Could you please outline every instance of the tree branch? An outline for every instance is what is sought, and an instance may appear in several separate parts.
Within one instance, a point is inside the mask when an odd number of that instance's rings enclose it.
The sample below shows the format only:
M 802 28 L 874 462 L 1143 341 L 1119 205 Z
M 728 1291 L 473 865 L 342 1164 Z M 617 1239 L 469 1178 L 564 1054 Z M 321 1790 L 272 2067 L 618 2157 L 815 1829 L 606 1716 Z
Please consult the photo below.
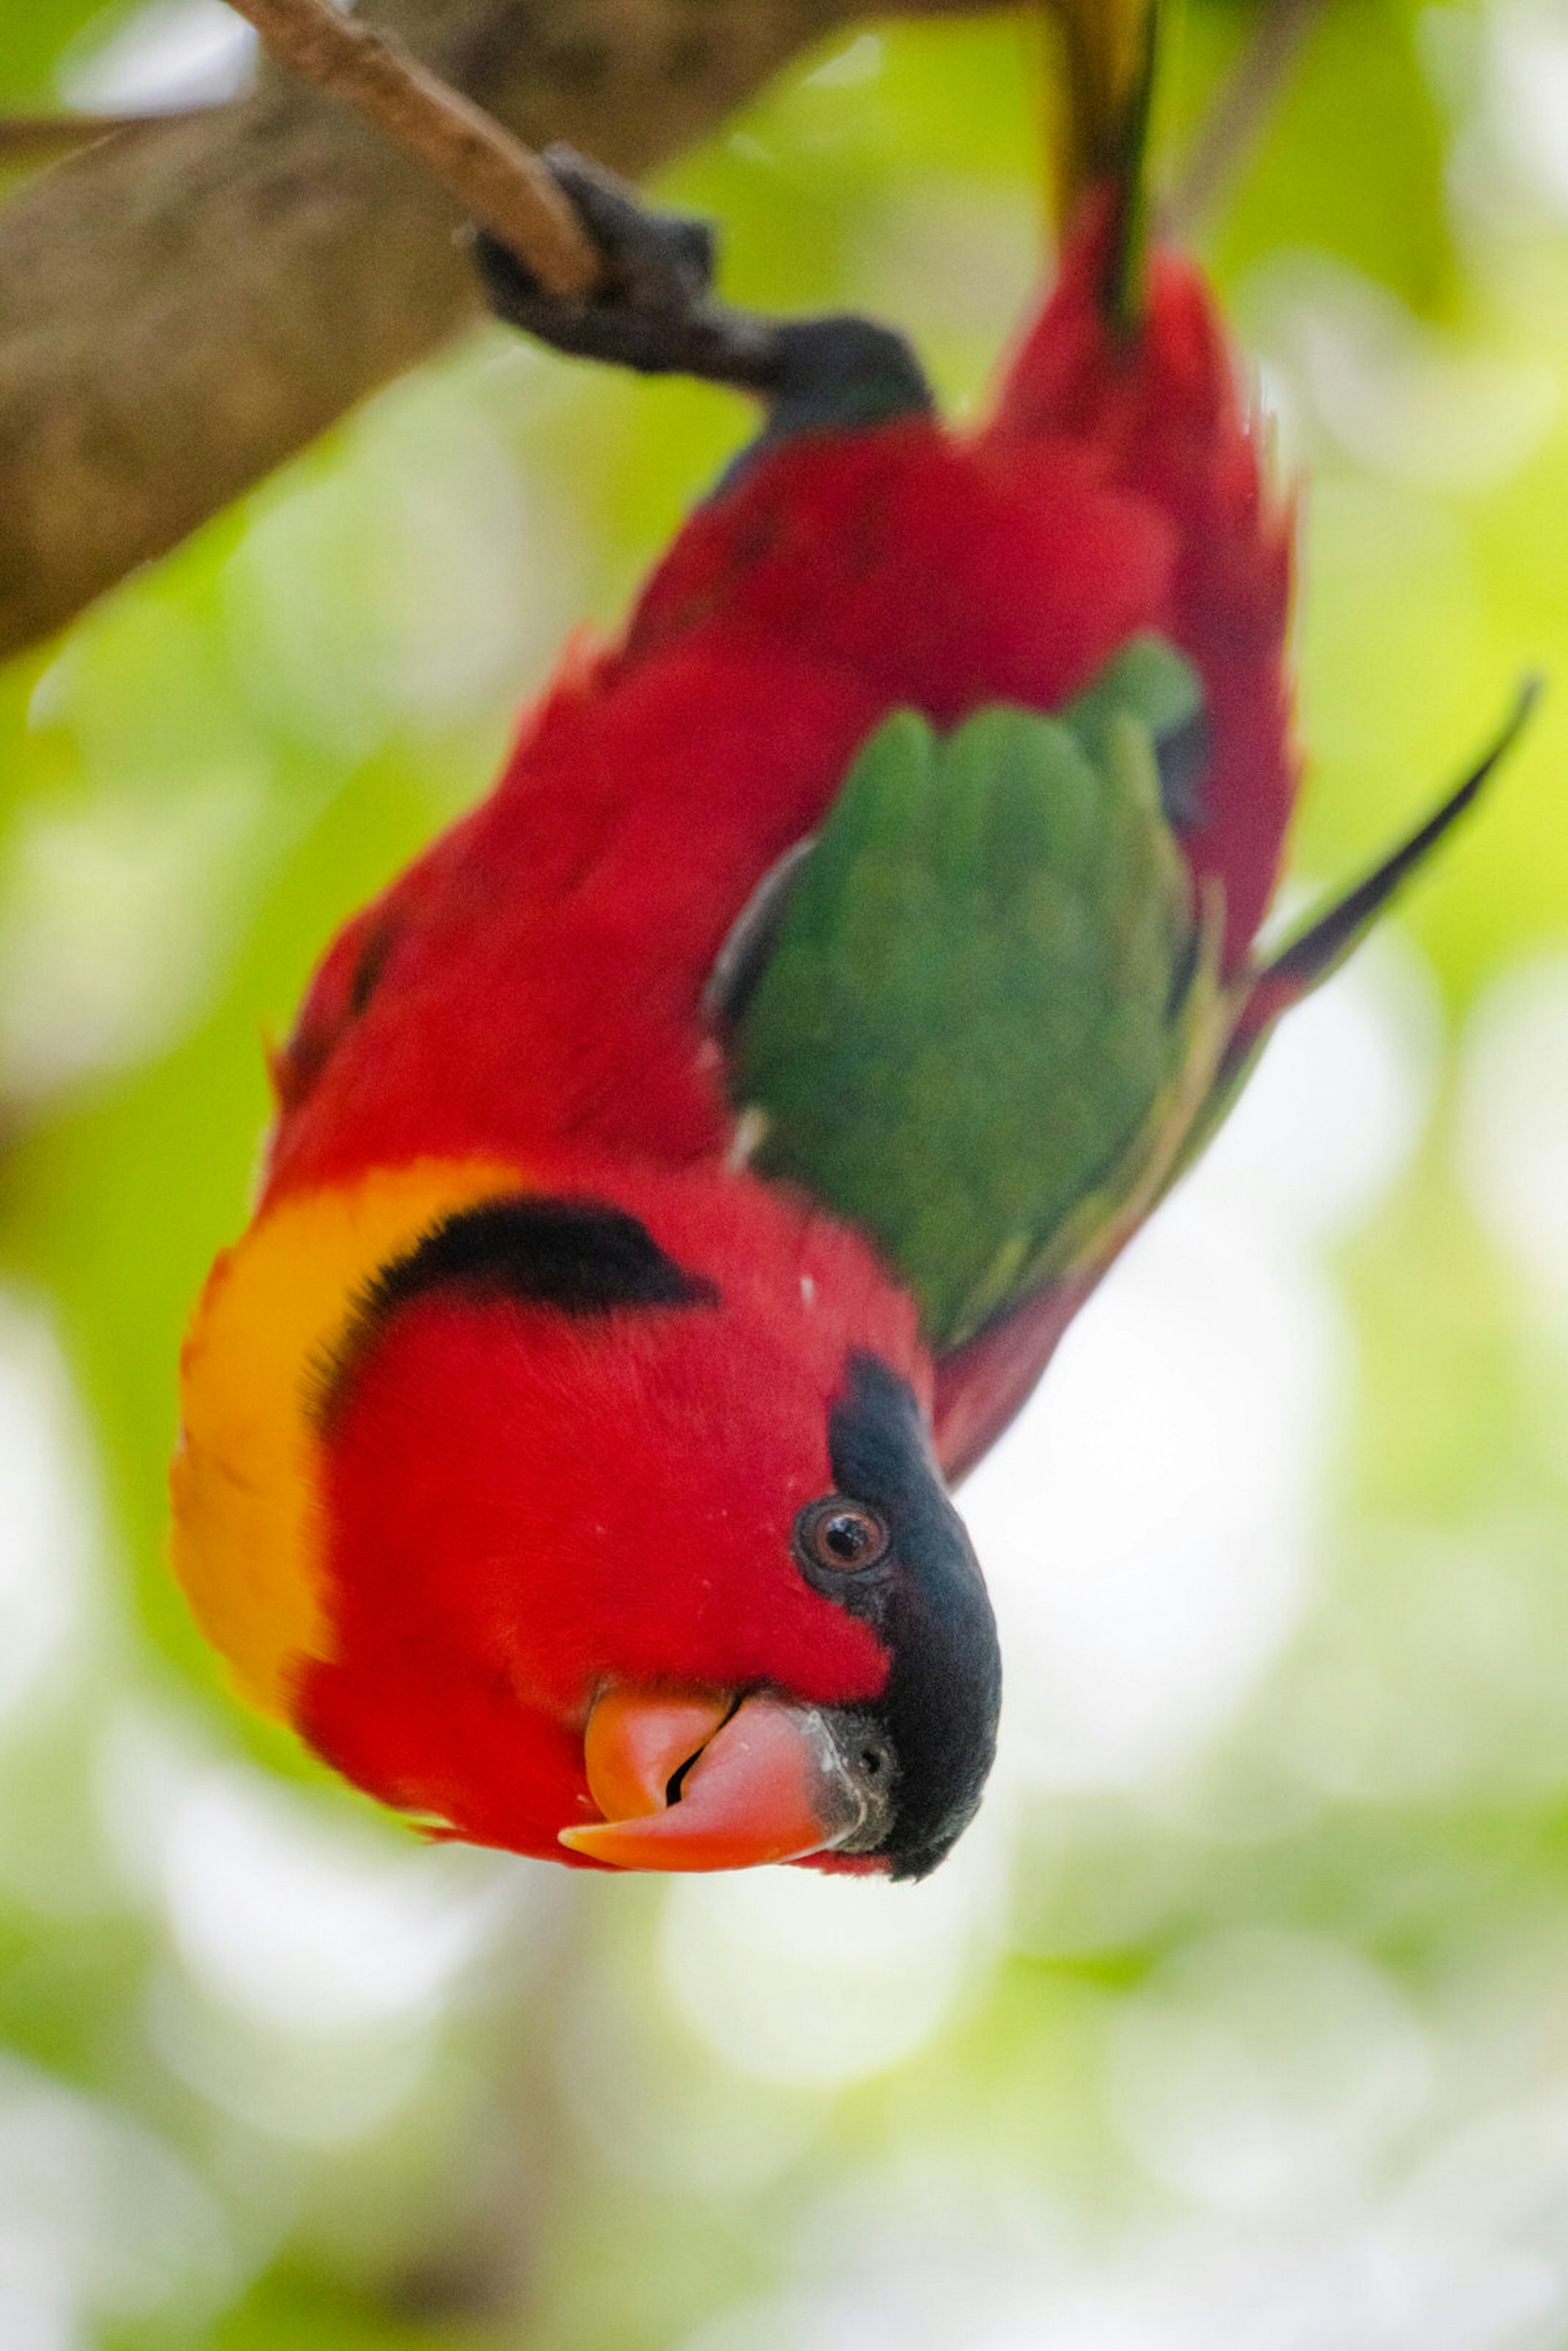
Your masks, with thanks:
M 0 212 L 0 656 L 50 633 L 133 568 L 163 553 L 379 386 L 425 356 L 476 316 L 477 282 L 453 237 L 465 214 L 444 188 L 388 140 L 332 99 L 270 76 L 254 98 L 101 142 L 28 183 Z M 532 148 L 561 138 L 631 177 L 640 176 L 711 130 L 803 45 L 880 12 L 873 0 L 377 0 L 377 19 Z M 904 14 L 979 13 L 991 0 L 905 0 Z
M 585 295 L 598 276 L 598 259 L 570 204 L 538 158 L 496 120 L 432 73 L 396 38 L 319 0 L 229 0 L 263 37 L 272 54 L 303 79 L 353 106 L 428 168 L 481 224 L 526 261 L 545 292 L 561 298 Z

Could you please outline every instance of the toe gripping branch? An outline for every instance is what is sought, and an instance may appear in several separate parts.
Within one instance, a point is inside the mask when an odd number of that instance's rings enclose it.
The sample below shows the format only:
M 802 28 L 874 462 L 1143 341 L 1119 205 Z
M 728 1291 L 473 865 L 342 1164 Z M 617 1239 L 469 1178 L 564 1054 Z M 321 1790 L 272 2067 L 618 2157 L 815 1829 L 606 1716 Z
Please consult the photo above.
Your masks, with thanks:
M 852 314 L 779 321 L 726 305 L 712 295 L 716 240 L 708 223 L 646 209 L 627 184 L 563 145 L 548 149 L 542 160 L 576 210 L 601 260 L 600 281 L 586 299 L 549 295 L 517 256 L 486 231 L 475 232 L 475 252 L 491 307 L 503 319 L 565 353 L 653 374 L 684 374 L 747 391 L 768 404 L 764 444 L 802 431 L 854 428 L 934 411 L 933 395 L 915 352 L 897 331 Z

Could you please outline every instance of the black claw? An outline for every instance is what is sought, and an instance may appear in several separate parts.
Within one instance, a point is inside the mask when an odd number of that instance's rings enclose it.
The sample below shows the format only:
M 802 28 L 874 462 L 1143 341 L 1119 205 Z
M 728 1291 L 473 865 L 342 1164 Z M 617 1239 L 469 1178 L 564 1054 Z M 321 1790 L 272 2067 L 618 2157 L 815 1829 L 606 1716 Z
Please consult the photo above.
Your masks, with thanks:
M 650 373 L 690 373 L 768 391 L 772 332 L 767 323 L 712 302 L 710 293 L 716 260 L 716 239 L 709 223 L 646 209 L 628 184 L 561 144 L 547 149 L 543 160 L 582 222 L 601 259 L 601 279 L 586 299 L 549 295 L 517 255 L 485 230 L 476 233 L 475 253 L 492 308 L 500 317 L 569 355 L 592 359 Z
M 566 353 L 653 374 L 682 373 L 749 391 L 769 402 L 768 442 L 810 429 L 851 429 L 933 409 L 932 394 L 910 346 L 894 331 L 854 317 L 779 322 L 722 304 L 711 294 L 717 248 L 709 223 L 646 209 L 628 184 L 563 145 L 546 150 L 544 160 L 601 255 L 601 277 L 585 299 L 547 294 L 525 263 L 486 231 L 475 232 L 474 251 L 492 308 L 500 318 Z
M 687 216 L 656 212 L 643 206 L 632 186 L 560 143 L 547 149 L 543 160 L 560 188 L 573 204 L 600 253 L 605 275 L 597 298 L 649 309 L 689 309 L 702 301 L 711 289 L 717 249 L 711 224 Z
M 655 258 L 648 247 L 632 256 L 623 248 L 608 263 L 603 278 L 588 299 L 562 298 L 545 293 L 524 263 L 488 232 L 479 230 L 473 245 L 491 307 L 500 318 L 566 354 L 653 374 L 686 373 L 767 393 L 772 372 L 771 330 L 761 321 L 712 304 L 692 288 L 692 275 L 675 266 L 672 251 Z

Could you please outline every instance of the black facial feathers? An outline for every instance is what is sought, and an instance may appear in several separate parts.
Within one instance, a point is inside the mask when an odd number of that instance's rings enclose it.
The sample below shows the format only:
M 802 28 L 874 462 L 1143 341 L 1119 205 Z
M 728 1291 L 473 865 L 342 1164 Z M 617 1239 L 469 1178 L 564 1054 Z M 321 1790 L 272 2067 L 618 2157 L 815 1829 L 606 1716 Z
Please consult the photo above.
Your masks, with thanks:
M 990 1604 L 963 1524 L 946 1492 L 928 1444 L 917 1402 L 910 1387 L 874 1355 L 858 1352 L 850 1360 L 845 1390 L 831 1410 L 829 1450 L 838 1492 L 877 1511 L 892 1536 L 885 1560 L 843 1581 L 840 1604 L 871 1620 L 893 1658 L 887 1685 L 871 1712 L 885 1729 L 894 1748 L 898 1775 L 894 1826 L 881 1849 L 895 1879 L 922 1877 L 943 1859 L 977 1808 L 994 1758 L 1001 1686 L 1000 1656 Z

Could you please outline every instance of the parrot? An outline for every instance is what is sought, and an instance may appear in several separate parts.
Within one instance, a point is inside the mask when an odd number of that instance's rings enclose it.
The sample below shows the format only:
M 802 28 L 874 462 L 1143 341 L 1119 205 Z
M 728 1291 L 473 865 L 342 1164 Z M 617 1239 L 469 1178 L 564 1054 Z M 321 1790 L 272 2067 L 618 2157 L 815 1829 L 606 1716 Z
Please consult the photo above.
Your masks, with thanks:
M 498 317 L 581 360 L 732 384 L 760 403 L 762 428 L 682 526 L 613 642 L 574 638 L 493 789 L 339 933 L 272 1067 L 277 1109 L 254 1216 L 213 1269 L 184 1341 L 172 1490 L 172 1567 L 241 1696 L 422 1831 L 598 1870 L 712 1871 L 775 1863 L 915 1880 L 940 1864 L 977 1810 L 996 1750 L 1002 1666 L 987 1587 L 951 1493 L 1013 1419 L 1103 1272 L 1215 1129 L 1279 1018 L 1339 963 L 1480 791 L 1522 715 L 1421 829 L 1273 956 L 1258 950 L 1299 785 L 1290 658 L 1293 519 L 1215 301 L 1197 266 L 1150 225 L 1143 170 L 1156 18 L 1143 0 L 1065 0 L 1071 164 L 1057 273 L 977 428 L 945 424 L 914 350 L 894 329 L 856 316 L 768 319 L 719 300 L 708 225 L 659 213 L 568 149 L 545 159 L 601 257 L 592 294 L 565 300 L 483 233 L 475 257 Z

